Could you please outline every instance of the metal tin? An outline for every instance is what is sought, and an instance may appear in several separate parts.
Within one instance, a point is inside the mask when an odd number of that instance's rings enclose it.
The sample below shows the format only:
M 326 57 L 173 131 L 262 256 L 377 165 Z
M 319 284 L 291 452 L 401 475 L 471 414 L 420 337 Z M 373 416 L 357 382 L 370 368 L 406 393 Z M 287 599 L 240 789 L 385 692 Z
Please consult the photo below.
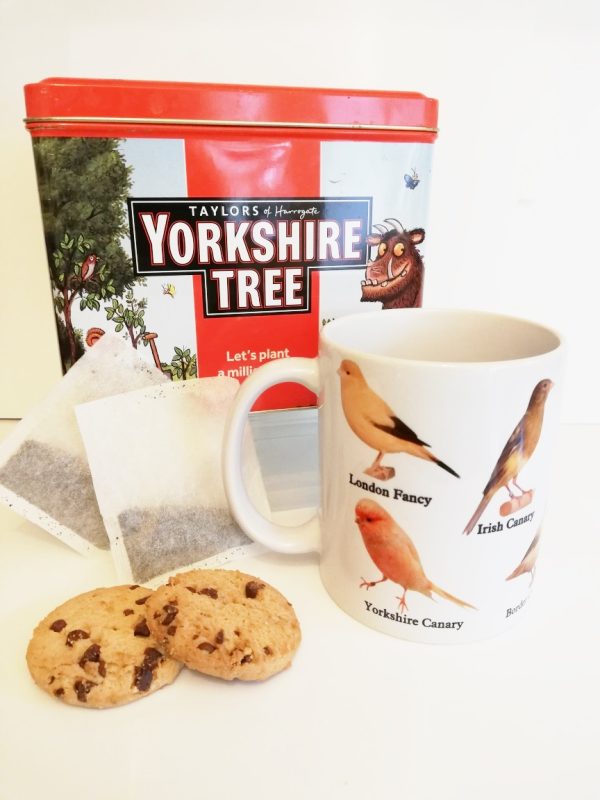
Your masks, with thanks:
M 421 304 L 427 203 L 431 169 L 431 149 L 437 134 L 437 101 L 416 93 L 135 81 L 51 78 L 25 87 L 27 126 L 33 139 L 55 311 L 65 371 L 104 331 L 115 330 L 174 379 L 223 374 L 243 379 L 260 363 L 288 355 L 315 356 L 319 329 L 334 316 L 364 310 Z M 284 386 L 266 392 L 256 409 L 303 407 L 316 401 L 302 386 Z

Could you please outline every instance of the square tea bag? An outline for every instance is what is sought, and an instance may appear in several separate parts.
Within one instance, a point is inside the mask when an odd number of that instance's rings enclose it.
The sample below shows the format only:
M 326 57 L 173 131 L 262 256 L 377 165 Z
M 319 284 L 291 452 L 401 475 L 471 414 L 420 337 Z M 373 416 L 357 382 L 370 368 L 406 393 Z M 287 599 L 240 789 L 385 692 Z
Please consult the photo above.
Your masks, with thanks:
M 109 542 L 97 504 L 85 451 L 75 416 L 75 404 L 138 388 L 169 382 L 168 378 L 158 369 L 142 360 L 130 344 L 116 335 L 106 334 L 83 355 L 40 404 L 29 413 L 0 445 L 0 500 L 30 521 L 40 526 L 81 553 L 95 552 L 97 548 L 108 549 Z
M 193 566 L 217 566 L 240 554 L 261 550 L 241 530 L 230 514 L 221 477 L 221 449 L 227 412 L 238 389 L 238 382 L 232 378 L 216 377 L 177 382 L 141 390 L 80 405 L 76 411 L 90 466 L 99 505 L 110 540 L 119 578 L 123 582 L 160 583 L 168 573 Z M 268 515 L 268 504 L 253 443 L 248 433 L 244 457 L 246 487 L 257 508 Z

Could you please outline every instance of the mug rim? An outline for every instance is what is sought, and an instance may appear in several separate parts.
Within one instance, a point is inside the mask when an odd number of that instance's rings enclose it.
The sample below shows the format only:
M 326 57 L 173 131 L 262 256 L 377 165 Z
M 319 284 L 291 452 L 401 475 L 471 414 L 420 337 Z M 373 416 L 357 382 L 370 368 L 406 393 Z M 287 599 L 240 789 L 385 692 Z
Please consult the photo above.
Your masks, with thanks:
M 391 363 L 400 363 L 432 367 L 439 366 L 446 368 L 458 367 L 463 368 L 467 367 L 474 368 L 531 363 L 563 350 L 565 344 L 564 337 L 552 327 L 527 318 L 492 311 L 464 308 L 432 308 L 412 307 L 414 308 L 382 309 L 339 316 L 327 323 L 320 331 L 320 342 L 336 349 L 364 358 Z M 336 329 L 378 317 L 382 313 L 396 315 L 400 313 L 405 315 L 438 317 L 445 316 L 483 318 L 489 320 L 496 318 L 498 324 L 517 323 L 553 338 L 556 344 L 532 355 L 492 359 L 473 360 L 459 359 L 426 359 L 400 355 L 394 355 L 372 352 L 367 349 L 361 349 L 335 339 L 331 335 Z

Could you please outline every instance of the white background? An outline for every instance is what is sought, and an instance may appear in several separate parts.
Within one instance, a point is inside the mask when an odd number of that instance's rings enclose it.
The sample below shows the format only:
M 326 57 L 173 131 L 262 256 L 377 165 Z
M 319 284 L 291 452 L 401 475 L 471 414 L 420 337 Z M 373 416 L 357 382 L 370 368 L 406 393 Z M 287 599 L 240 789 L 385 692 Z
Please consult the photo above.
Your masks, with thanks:
M 313 4 L 259 0 L 222 2 L 89 2 L 0 0 L 0 157 L 1 161 L 0 230 L 0 417 L 20 417 L 60 375 L 30 140 L 23 126 L 23 84 L 53 75 L 327 86 L 420 91 L 440 99 L 440 134 L 434 158 L 431 209 L 428 227 L 426 306 L 477 307 L 531 317 L 563 331 L 570 344 L 569 382 L 564 398 L 563 419 L 568 422 L 600 422 L 600 383 L 597 364 L 598 316 L 597 196 L 600 173 L 598 156 L 600 49 L 600 8 L 594 0 L 506 0 L 496 3 L 473 0 L 326 1 Z

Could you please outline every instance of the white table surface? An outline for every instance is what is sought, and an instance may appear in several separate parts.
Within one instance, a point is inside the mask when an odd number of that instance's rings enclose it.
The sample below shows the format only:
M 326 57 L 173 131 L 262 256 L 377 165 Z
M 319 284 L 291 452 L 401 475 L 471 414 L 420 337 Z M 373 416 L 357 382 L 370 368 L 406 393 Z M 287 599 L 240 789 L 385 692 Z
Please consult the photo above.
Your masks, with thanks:
M 515 628 L 501 637 L 476 644 L 444 647 L 410 644 L 364 628 L 337 608 L 320 585 L 317 558 L 268 555 L 242 559 L 231 565 L 258 575 L 277 586 L 295 604 L 304 638 L 291 668 L 263 684 L 226 683 L 184 670 L 174 684 L 138 702 L 104 712 L 61 705 L 36 687 L 28 675 L 24 655 L 33 626 L 50 610 L 70 596 L 116 580 L 109 554 L 87 560 L 3 507 L 0 511 L 0 800 L 64 798 L 115 800 L 166 798 L 380 798 L 411 800 L 600 798 L 599 649 L 600 611 L 600 527 L 598 515 L 600 426 L 566 426 L 562 428 L 552 500 L 547 515 L 535 589 Z M 284 498 L 313 499 L 315 477 L 300 447 L 295 464 L 282 465 L 269 484 L 275 507 Z M 277 434 L 259 441 L 261 460 L 270 469 L 278 454 Z M 313 440 L 309 435 L 302 440 L 309 450 Z

